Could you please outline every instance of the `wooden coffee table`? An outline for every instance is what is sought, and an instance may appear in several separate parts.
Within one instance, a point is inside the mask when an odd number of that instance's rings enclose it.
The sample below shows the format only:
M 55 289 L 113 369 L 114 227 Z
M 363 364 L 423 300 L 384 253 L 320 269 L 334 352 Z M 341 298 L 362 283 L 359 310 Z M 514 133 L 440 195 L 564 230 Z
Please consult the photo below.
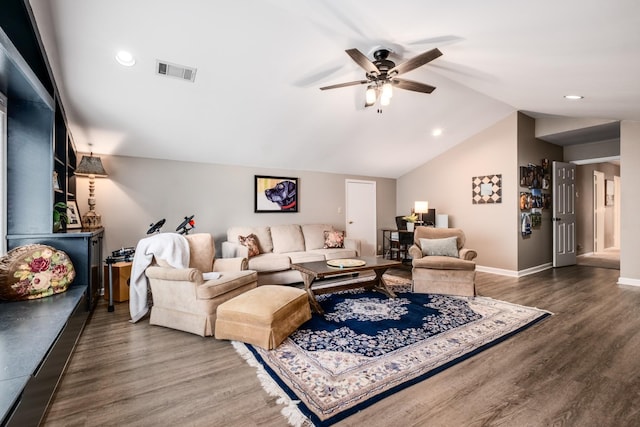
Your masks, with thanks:
M 301 272 L 312 310 L 323 315 L 323 310 L 315 297 L 316 295 L 357 288 L 364 288 L 378 291 L 392 298 L 396 297 L 395 293 L 388 288 L 382 276 L 388 268 L 402 265 L 402 262 L 376 257 L 360 257 L 347 260 L 331 260 L 337 263 L 344 261 L 343 266 L 336 267 L 328 265 L 326 261 L 295 263 L 290 266 L 294 269 Z M 350 260 L 358 260 L 363 261 L 365 265 L 352 266 Z M 328 280 L 324 282 L 314 282 L 318 279 L 324 279 L 333 276 L 342 276 L 333 280 Z M 362 275 L 355 273 L 371 273 Z

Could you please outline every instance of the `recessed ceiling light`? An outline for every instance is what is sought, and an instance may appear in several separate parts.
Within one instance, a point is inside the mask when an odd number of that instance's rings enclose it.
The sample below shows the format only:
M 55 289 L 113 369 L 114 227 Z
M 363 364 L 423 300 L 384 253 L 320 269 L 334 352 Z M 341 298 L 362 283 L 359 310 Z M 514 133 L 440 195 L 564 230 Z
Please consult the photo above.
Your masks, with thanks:
M 438 128 L 437 128 L 432 131 L 432 136 L 436 137 L 442 135 L 443 131 L 442 129 Z
M 116 56 L 115 59 L 116 57 L 117 62 L 124 66 L 128 66 L 129 67 L 134 65 L 136 61 L 131 53 L 126 51 L 119 51 Z
M 564 98 L 567 99 L 572 100 L 576 100 L 583 99 L 584 97 L 580 95 L 565 95 Z

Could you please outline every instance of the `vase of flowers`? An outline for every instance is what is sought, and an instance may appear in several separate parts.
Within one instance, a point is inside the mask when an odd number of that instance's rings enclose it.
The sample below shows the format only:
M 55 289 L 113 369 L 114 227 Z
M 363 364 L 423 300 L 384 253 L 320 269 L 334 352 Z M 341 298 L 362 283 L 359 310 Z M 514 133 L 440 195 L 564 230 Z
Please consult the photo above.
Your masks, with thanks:
M 418 219 L 418 218 L 417 214 L 413 213 L 405 217 L 401 218 L 406 221 L 406 225 L 407 231 L 414 231 L 415 223 Z

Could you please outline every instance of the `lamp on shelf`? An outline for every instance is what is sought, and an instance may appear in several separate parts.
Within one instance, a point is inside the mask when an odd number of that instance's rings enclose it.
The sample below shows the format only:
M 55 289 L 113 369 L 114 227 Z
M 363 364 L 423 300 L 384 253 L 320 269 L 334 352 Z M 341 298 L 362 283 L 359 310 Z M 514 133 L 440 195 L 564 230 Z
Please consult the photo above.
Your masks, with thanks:
M 96 200 L 95 197 L 95 178 L 103 178 L 108 176 L 108 175 L 104 168 L 100 157 L 94 156 L 92 152 L 88 157 L 84 154 L 75 172 L 75 176 L 89 177 L 89 199 L 88 197 L 89 210 L 86 214 L 82 216 L 82 227 L 88 229 L 100 228 L 102 226 L 101 221 L 101 215 L 95 211 Z
M 419 216 L 419 220 L 417 221 L 419 224 L 423 224 L 423 219 L 422 214 L 430 212 L 429 211 L 429 206 L 428 201 L 415 201 L 414 204 L 414 213 L 418 214 Z

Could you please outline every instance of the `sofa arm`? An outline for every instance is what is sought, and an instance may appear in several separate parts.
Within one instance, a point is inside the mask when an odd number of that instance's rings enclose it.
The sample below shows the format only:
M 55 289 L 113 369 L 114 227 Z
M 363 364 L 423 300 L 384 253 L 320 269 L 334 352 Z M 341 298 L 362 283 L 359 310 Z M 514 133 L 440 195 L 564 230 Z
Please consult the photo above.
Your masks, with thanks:
M 472 249 L 471 249 L 464 248 L 460 249 L 459 254 L 460 259 L 468 260 L 470 261 L 476 258 L 477 257 L 477 253 L 476 251 Z
M 150 266 L 145 271 L 146 276 L 150 279 L 155 279 L 169 281 L 186 281 L 196 283 L 198 284 L 203 282 L 202 274 L 197 268 L 177 269 L 168 267 Z
M 419 259 L 423 257 L 423 255 L 422 251 L 420 247 L 414 244 L 409 249 L 409 253 L 412 259 Z
M 345 238 L 344 241 L 344 248 L 347 249 L 355 250 L 356 252 L 356 256 L 360 256 L 361 252 L 361 243 L 359 239 L 353 239 Z
M 248 258 L 248 248 L 236 242 L 223 241 L 222 244 L 222 258 L 234 258 L 238 257 L 243 258 Z
M 214 259 L 213 272 L 234 271 L 248 270 L 248 262 L 247 258 L 241 257 L 235 257 L 233 258 L 220 258 Z

